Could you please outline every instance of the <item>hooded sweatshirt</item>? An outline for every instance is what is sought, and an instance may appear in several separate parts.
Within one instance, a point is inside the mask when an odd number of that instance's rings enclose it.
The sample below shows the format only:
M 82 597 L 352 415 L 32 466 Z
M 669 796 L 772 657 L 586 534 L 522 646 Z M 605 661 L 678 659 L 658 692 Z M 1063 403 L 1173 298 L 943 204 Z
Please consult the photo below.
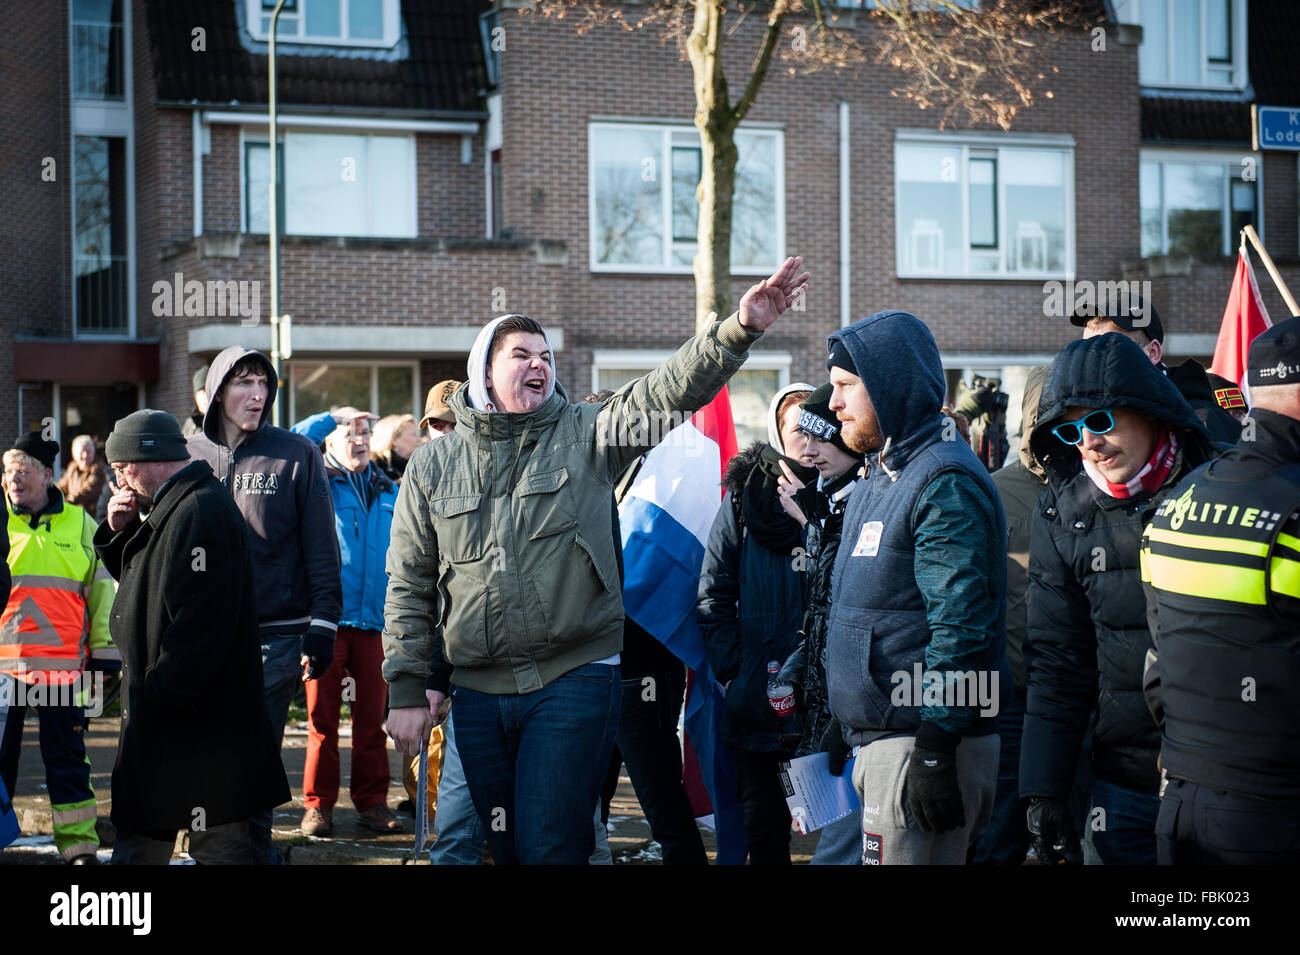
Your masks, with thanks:
M 494 319 L 481 329 L 472 346 L 467 363 L 469 389 L 468 398 L 470 407 L 476 410 L 490 412 L 500 411 L 490 400 L 486 384 L 486 375 L 488 354 L 498 326 L 504 321 L 517 316 L 513 315 L 503 315 Z M 552 372 L 545 398 L 549 399 L 555 391 L 557 383 L 554 367 L 554 354 L 549 337 L 543 328 L 542 336 L 545 340 Z
M 827 678 L 831 708 L 850 744 L 865 744 L 885 736 L 916 733 L 919 746 L 954 745 L 961 736 L 992 733 L 1005 635 L 1005 526 L 998 494 L 983 465 L 941 412 L 945 394 L 943 370 L 934 337 L 920 320 L 905 312 L 885 310 L 831 335 L 847 349 L 872 401 L 884 441 L 881 449 L 868 453 L 864 476 L 850 494 L 832 578 L 832 598 L 827 640 Z M 931 673 L 942 679 L 959 675 L 970 692 L 949 696 L 939 705 L 923 689 L 934 682 Z
M 215 356 L 207 374 L 206 390 L 213 398 L 203 422 L 203 433 L 187 439 L 192 459 L 207 461 L 222 484 L 230 491 L 251 532 L 257 610 L 260 629 L 281 632 L 304 631 L 310 626 L 329 634 L 336 631 L 342 610 L 339 551 L 329 486 L 321 453 L 307 438 L 269 424 L 278 384 L 271 362 L 261 352 L 234 345 Z M 269 389 L 257 430 L 247 434 L 232 451 L 221 438 L 221 404 L 215 399 L 236 365 L 248 355 L 263 363 Z

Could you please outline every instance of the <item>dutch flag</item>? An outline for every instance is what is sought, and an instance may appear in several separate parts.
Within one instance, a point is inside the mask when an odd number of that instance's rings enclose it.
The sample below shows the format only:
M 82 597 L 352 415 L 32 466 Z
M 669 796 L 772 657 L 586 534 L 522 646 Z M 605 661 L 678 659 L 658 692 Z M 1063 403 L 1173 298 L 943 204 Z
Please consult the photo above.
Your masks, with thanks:
M 686 757 L 685 780 L 690 793 L 696 771 L 709 797 L 717 836 L 717 864 L 744 864 L 747 848 L 731 755 L 717 737 L 723 714 L 723 694 L 707 662 L 702 636 L 696 620 L 697 590 L 707 539 L 722 497 L 721 476 L 738 446 L 726 387 L 711 402 L 674 430 L 648 454 L 619 506 L 625 569 L 624 600 L 625 614 L 661 642 L 690 669 L 684 719 Z

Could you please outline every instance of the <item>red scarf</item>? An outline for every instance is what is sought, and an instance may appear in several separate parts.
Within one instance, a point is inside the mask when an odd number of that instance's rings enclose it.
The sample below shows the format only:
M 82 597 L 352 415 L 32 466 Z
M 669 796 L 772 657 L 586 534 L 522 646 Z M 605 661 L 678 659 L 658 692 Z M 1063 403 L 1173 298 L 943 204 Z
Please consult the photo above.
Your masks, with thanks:
M 1173 469 L 1178 448 L 1177 439 L 1167 427 L 1162 427 L 1155 450 L 1142 469 L 1125 484 L 1116 484 L 1107 479 L 1091 461 L 1084 457 L 1083 462 L 1084 469 L 1098 488 L 1111 497 L 1125 499 L 1143 491 L 1153 493 L 1166 481 Z

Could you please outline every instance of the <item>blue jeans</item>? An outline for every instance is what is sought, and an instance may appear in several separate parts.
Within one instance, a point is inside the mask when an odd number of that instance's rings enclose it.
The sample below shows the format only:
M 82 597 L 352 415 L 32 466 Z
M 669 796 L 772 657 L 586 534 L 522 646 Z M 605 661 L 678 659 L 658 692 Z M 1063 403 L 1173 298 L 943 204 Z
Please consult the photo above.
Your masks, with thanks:
M 262 634 L 262 654 L 265 701 L 276 738 L 278 750 L 281 745 L 289 707 L 301 677 L 302 633 L 285 635 Z M 250 834 L 254 862 L 261 865 L 280 865 L 285 861 L 273 844 L 272 831 L 273 809 L 254 815 L 249 821 Z
M 486 694 L 456 686 L 453 691 L 457 741 L 471 795 L 496 864 L 586 865 L 594 849 L 593 809 L 597 804 L 617 731 L 622 690 L 619 667 L 594 663 L 578 667 L 539 690 L 525 694 Z
M 1083 852 L 1085 865 L 1153 865 L 1157 863 L 1156 824 L 1161 802 L 1157 795 L 1138 792 L 1103 780 L 1093 778 L 1089 813 L 1085 821 Z
M 437 792 L 436 840 L 428 851 L 431 865 L 481 865 L 484 858 L 484 834 L 483 827 L 471 799 L 453 728 L 454 711 L 443 727 L 445 758 Z
M 824 827 L 821 832 L 811 863 L 813 865 L 861 865 L 863 852 L 862 818 L 860 808 L 845 817 Z

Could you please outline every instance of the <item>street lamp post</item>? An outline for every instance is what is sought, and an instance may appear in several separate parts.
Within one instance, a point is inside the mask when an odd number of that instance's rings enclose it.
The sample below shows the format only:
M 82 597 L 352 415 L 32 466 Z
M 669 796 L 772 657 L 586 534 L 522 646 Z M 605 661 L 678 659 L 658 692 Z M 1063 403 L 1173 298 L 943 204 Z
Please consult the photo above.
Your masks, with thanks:
M 276 47 L 279 17 L 286 0 L 278 0 L 271 17 L 268 57 L 269 147 L 270 163 L 269 227 L 270 298 L 272 333 L 272 362 L 278 390 L 284 386 L 283 363 L 280 346 L 280 311 L 279 258 L 280 250 L 278 152 L 276 70 Z M 285 401 L 280 399 L 273 406 L 272 424 L 284 428 Z

